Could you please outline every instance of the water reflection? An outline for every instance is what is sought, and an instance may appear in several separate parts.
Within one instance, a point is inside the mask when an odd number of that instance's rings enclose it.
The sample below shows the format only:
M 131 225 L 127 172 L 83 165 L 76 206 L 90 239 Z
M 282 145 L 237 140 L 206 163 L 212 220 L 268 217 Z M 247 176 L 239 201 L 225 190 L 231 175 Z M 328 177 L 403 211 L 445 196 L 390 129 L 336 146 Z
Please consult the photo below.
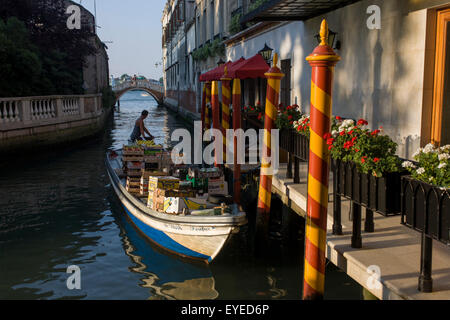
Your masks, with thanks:
M 185 123 L 164 108 L 158 107 L 153 98 L 143 96 L 138 92 L 130 92 L 122 97 L 120 113 L 114 114 L 114 121 L 102 137 L 88 144 L 69 146 L 65 150 L 35 154 L 19 159 L 6 159 L 7 167 L 0 167 L 0 299 L 301 299 L 303 238 L 290 247 L 276 245 L 267 249 L 264 259 L 254 258 L 248 230 L 244 227 L 240 233 L 232 237 L 212 265 L 194 264 L 167 254 L 148 242 L 129 221 L 109 182 L 104 165 L 105 150 L 121 147 L 128 139 L 135 121 L 143 109 L 149 110 L 150 115 L 146 122 L 147 127 L 156 138 L 157 143 L 170 145 L 170 134 L 174 129 L 186 127 Z M 327 295 L 332 298 L 358 298 L 359 290 L 343 273 L 327 269 Z M 68 290 L 66 286 L 68 275 L 65 270 L 71 265 L 78 265 L 81 270 L 82 290 Z
M 150 299 L 166 299 L 171 300 L 175 299 L 188 300 L 213 299 L 217 298 L 219 294 L 215 289 L 215 281 L 207 265 L 196 265 L 181 261 L 177 258 L 158 251 L 156 247 L 144 238 L 144 236 L 138 233 L 130 220 L 123 217 L 123 214 L 119 221 L 122 230 L 121 235 L 125 252 L 130 258 L 134 265 L 129 267 L 130 271 L 143 275 L 140 286 L 144 288 L 149 288 L 151 293 Z

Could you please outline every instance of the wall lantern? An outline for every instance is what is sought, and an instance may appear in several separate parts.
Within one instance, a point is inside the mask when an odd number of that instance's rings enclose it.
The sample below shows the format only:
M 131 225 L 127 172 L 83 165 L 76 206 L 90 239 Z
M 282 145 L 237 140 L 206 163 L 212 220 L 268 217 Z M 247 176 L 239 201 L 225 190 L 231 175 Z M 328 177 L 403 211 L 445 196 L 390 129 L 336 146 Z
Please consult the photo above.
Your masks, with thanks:
M 336 41 L 337 35 L 339 33 L 334 32 L 331 30 L 329 30 L 328 44 L 331 48 L 339 50 L 341 49 L 341 43 L 340 41 Z M 320 34 L 316 34 L 315 37 L 319 45 L 321 43 Z
M 263 49 L 258 52 L 269 65 L 272 57 L 272 55 L 273 49 L 269 47 L 268 46 L 266 42 L 265 45 Z

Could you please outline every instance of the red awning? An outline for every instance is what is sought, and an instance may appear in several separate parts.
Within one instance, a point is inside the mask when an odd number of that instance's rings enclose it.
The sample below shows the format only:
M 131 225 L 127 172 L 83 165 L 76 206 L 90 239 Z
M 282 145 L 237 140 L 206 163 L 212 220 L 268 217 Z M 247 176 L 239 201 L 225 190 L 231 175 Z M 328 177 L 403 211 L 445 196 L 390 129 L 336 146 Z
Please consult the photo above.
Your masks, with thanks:
M 203 82 L 208 81 L 220 81 L 221 77 L 223 79 L 225 66 L 227 66 L 228 71 L 232 66 L 245 60 L 244 58 L 240 58 L 240 59 L 234 62 L 228 62 L 222 65 L 218 66 L 218 67 L 200 75 L 199 81 Z
M 252 78 L 265 78 L 265 74 L 271 67 L 266 63 L 264 59 L 260 54 L 256 54 L 256 55 L 252 57 L 234 65 L 228 68 L 228 77 L 233 78 L 243 79 Z

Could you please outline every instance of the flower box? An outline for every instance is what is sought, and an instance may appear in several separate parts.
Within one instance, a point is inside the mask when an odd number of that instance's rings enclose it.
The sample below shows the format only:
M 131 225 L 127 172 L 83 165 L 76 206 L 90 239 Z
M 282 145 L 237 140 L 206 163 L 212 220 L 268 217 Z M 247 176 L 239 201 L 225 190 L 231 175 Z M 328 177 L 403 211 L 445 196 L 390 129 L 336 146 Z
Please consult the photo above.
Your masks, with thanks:
M 359 172 L 355 164 L 351 162 L 343 162 L 339 160 L 333 160 L 333 168 L 335 168 L 338 181 L 336 193 L 341 196 L 348 198 L 356 203 L 382 215 L 387 216 L 400 214 L 401 210 L 401 204 L 400 200 L 401 190 L 401 176 L 405 174 L 397 172 L 385 174 L 383 177 L 377 177 Z
M 450 189 L 440 188 L 415 179 L 410 176 L 404 176 L 401 180 L 401 202 L 402 224 L 413 229 L 423 233 L 429 237 L 442 242 L 445 244 L 450 244 Z

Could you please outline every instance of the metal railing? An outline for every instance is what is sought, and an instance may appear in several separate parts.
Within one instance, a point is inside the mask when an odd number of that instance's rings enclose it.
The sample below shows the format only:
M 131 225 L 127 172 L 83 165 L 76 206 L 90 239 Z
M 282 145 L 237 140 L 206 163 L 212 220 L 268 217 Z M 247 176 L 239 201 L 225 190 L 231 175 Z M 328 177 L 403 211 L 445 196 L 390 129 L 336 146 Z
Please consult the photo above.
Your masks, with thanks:
M 432 292 L 433 287 L 432 272 L 432 259 L 433 239 L 450 246 L 450 190 L 436 187 L 409 177 L 402 177 L 401 205 L 402 218 L 400 223 L 421 233 L 421 250 L 420 273 L 418 284 L 418 289 L 423 292 Z

